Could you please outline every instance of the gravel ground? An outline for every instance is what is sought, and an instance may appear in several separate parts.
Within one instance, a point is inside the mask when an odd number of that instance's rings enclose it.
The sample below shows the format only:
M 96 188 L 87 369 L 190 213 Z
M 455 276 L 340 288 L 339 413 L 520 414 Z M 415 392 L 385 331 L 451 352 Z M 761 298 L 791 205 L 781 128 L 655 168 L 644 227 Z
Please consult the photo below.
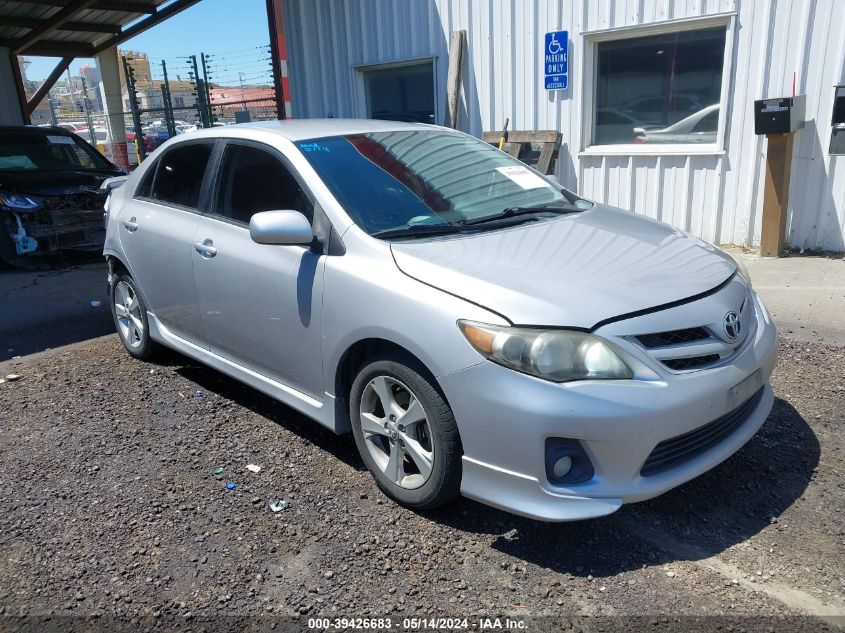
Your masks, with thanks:
M 18 373 L 21 378 L 0 384 L 0 617 L 0 629 L 42 630 L 105 623 L 103 630 L 175 628 L 200 630 L 305 627 L 310 617 L 372 616 L 393 618 L 394 628 L 404 616 L 473 616 L 508 617 L 559 630 L 560 617 L 601 616 L 566 623 L 577 630 L 694 628 L 702 629 L 819 631 L 835 628 L 845 613 L 845 529 L 843 525 L 843 424 L 845 420 L 845 347 L 784 341 L 774 383 L 777 397 L 772 415 L 757 436 L 735 456 L 711 472 L 655 500 L 626 507 L 608 518 L 568 524 L 544 524 L 518 518 L 463 499 L 438 512 L 418 514 L 395 505 L 380 493 L 356 454 L 352 437 L 337 437 L 286 407 L 218 373 L 171 353 L 156 365 L 131 360 L 113 335 L 1 363 L 0 374 Z M 274 495 L 288 502 L 288 508 L 273 514 L 266 501 Z M 247 463 L 262 466 L 257 474 L 246 469 Z

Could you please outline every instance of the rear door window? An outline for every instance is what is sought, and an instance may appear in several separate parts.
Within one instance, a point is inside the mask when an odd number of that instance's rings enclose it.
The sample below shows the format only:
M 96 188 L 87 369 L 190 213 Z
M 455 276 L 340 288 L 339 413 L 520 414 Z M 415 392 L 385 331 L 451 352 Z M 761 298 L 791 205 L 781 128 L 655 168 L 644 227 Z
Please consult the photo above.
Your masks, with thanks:
M 174 148 L 161 157 L 153 184 L 150 197 L 158 202 L 185 207 L 191 209 L 197 209 L 205 171 L 213 149 L 213 143 L 194 143 Z

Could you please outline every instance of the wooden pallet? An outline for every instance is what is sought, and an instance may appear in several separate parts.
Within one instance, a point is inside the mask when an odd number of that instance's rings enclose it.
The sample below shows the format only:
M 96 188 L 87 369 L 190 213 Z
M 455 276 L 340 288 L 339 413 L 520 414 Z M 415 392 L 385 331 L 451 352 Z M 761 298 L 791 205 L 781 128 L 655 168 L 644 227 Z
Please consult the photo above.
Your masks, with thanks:
M 504 151 L 513 156 L 544 174 L 551 174 L 559 151 L 562 136 L 560 132 L 552 130 L 522 131 L 516 130 L 505 132 L 505 140 Z M 502 135 L 501 131 L 488 131 L 483 133 L 483 140 L 497 147 Z

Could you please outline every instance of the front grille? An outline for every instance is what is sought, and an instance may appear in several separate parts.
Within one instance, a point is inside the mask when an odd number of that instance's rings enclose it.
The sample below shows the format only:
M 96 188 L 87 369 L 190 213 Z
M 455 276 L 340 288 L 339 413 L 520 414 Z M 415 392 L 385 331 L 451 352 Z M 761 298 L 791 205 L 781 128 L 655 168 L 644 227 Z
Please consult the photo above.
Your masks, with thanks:
M 643 476 L 653 475 L 673 467 L 684 461 L 691 459 L 712 447 L 721 441 L 742 425 L 756 408 L 763 396 L 763 387 L 746 402 L 727 414 L 697 429 L 661 442 L 655 447 L 642 467 L 640 473 Z
M 709 331 L 702 327 L 693 327 L 684 329 L 655 333 L 640 335 L 636 337 L 642 345 L 648 348 L 653 348 L 686 343 L 706 339 L 710 337 Z
M 717 354 L 710 354 L 694 357 L 670 359 L 663 359 L 661 362 L 672 370 L 679 371 L 697 369 L 718 362 L 721 357 Z

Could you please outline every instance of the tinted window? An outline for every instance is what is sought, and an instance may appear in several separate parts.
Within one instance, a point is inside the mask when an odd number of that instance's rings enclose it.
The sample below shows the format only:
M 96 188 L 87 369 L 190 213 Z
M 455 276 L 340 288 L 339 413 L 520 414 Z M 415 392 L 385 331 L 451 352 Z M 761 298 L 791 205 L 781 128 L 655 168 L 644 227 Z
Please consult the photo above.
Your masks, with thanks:
M 596 113 L 592 144 L 632 143 L 634 135 L 627 130 L 620 130 L 609 127 L 616 124 L 597 114 L 602 111 L 614 111 L 631 118 L 629 125 L 651 132 L 659 132 L 714 104 L 720 103 L 726 31 L 723 27 L 601 42 L 597 46 L 597 67 L 595 101 Z M 690 138 L 687 142 L 712 142 L 711 137 Z M 666 138 L 661 142 L 682 142 Z M 714 126 L 705 129 L 716 131 Z
M 193 144 L 175 148 L 167 152 L 160 160 L 152 190 L 151 198 L 159 201 L 195 209 L 198 205 L 203 176 L 213 148 L 213 144 L 204 143 L 202 144 Z
M 310 219 L 311 215 L 309 201 L 298 183 L 279 159 L 266 151 L 248 145 L 230 144 L 225 150 L 219 176 L 216 196 L 215 213 L 224 217 L 247 224 L 254 213 L 272 210 L 294 210 L 302 212 Z
M 42 131 L 25 128 L 4 130 L 0 135 L 0 171 L 33 170 L 60 170 L 113 169 L 112 165 L 91 146 L 76 138 L 55 132 L 48 129 Z

